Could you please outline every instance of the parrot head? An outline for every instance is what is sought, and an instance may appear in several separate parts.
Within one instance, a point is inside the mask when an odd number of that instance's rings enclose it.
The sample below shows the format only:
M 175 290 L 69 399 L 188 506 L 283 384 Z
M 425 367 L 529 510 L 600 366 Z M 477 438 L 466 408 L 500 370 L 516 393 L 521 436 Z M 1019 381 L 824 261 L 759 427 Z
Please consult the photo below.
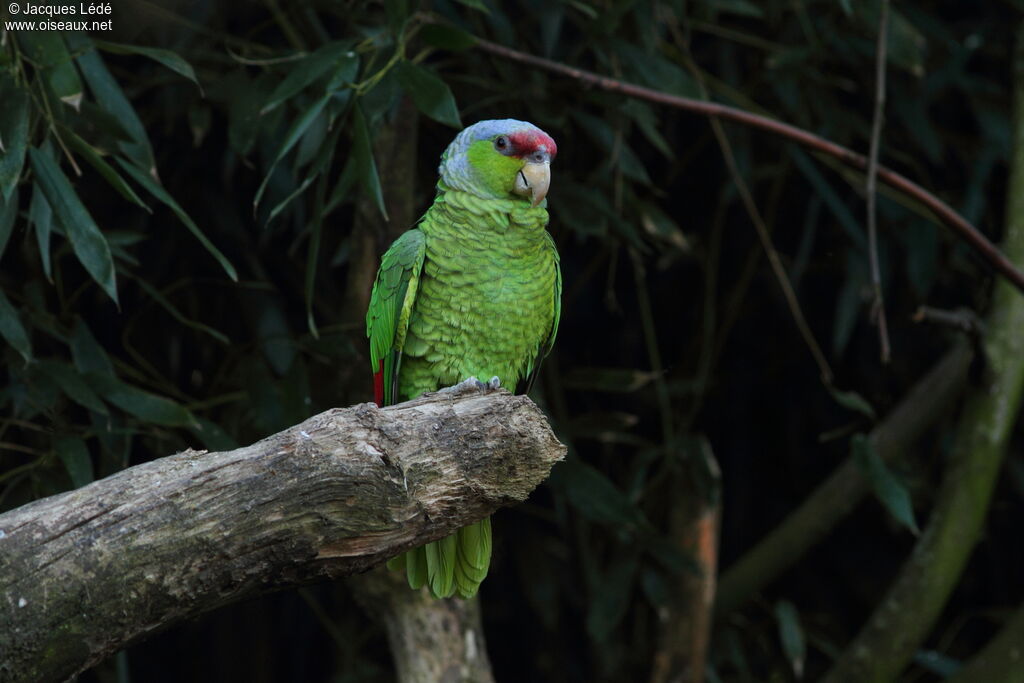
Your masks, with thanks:
M 486 199 L 521 197 L 530 201 L 535 207 L 545 199 L 550 183 L 550 164 L 557 154 L 557 146 L 550 136 L 532 124 L 514 119 L 480 121 L 459 133 L 443 154 L 439 170 L 442 181 L 447 187 L 464 191 Z

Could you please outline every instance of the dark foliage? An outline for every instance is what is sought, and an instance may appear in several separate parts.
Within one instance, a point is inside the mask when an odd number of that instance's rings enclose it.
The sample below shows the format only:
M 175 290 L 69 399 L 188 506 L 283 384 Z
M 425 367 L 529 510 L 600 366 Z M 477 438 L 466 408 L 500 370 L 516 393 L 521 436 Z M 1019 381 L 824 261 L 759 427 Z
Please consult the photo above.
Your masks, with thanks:
M 631 2 L 437 0 L 428 16 L 409 3 L 124 1 L 115 4 L 112 33 L 5 32 L 0 50 L 0 410 L 0 509 L 8 509 L 187 447 L 221 449 L 254 441 L 324 409 L 370 398 L 369 368 L 352 285 L 356 224 L 371 225 L 378 255 L 402 226 L 384 220 L 397 192 L 374 140 L 405 135 L 402 98 L 414 103 L 416 174 L 405 178 L 419 213 L 432 198 L 438 156 L 460 126 L 485 118 L 526 118 L 549 132 L 560 144 L 549 202 L 565 280 L 562 327 L 535 391 L 571 454 L 529 503 L 495 517 L 495 565 L 481 592 L 488 642 L 498 680 L 623 681 L 648 677 L 660 621 L 676 578 L 694 565 L 665 531 L 673 501 L 702 491 L 680 487 L 682 466 L 708 442 L 723 470 L 721 567 L 727 567 L 805 497 L 948 347 L 953 336 L 910 320 L 918 305 L 984 310 L 991 281 L 988 269 L 917 206 L 886 190 L 879 199 L 880 253 L 895 360 L 883 367 L 870 315 L 862 177 L 766 134 L 725 126 L 739 168 L 764 216 L 811 327 L 849 399 L 841 401 L 823 384 L 788 311 L 706 119 L 595 90 L 476 51 L 472 35 L 675 94 L 709 97 L 791 122 L 866 152 L 873 106 L 877 3 L 842 0 Z M 887 112 L 881 158 L 940 196 L 998 241 L 1010 141 L 1009 92 L 1012 31 L 1021 19 L 1019 3 L 932 3 L 908 0 L 892 7 Z M 867 503 L 770 589 L 717 626 L 712 643 L 713 676 L 722 681 L 783 681 L 822 673 L 856 632 L 915 540 L 908 526 L 927 514 L 953 430 L 947 421 L 891 469 L 873 464 L 882 503 Z M 124 652 L 82 680 L 388 681 L 387 646 L 342 588 L 325 586 L 227 608 Z M 989 533 L 907 680 L 939 680 L 995 633 L 999 613 L 1024 599 L 1019 530 L 1024 464 L 1018 437 L 989 520 Z

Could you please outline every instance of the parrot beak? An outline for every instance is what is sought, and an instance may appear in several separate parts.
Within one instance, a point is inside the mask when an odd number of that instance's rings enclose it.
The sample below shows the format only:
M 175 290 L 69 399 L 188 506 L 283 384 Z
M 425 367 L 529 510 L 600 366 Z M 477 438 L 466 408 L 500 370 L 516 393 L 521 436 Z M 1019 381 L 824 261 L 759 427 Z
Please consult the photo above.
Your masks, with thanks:
M 516 176 L 514 192 L 522 196 L 529 196 L 534 207 L 544 200 L 550 185 L 550 162 L 546 160 L 541 162 L 527 162 Z

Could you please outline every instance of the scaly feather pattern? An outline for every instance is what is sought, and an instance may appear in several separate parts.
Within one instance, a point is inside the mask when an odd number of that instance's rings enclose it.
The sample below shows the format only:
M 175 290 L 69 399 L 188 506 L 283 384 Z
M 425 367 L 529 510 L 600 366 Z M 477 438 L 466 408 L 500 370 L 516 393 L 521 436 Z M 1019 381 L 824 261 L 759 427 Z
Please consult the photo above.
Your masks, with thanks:
M 378 404 L 387 405 L 455 384 L 473 375 L 485 381 L 496 375 L 510 389 L 530 383 L 554 340 L 560 316 L 561 282 L 557 251 L 546 227 L 548 216 L 544 203 L 534 204 L 510 192 L 515 177 L 503 178 L 508 167 L 514 172 L 526 162 L 510 163 L 507 152 L 491 160 L 479 146 L 473 158 L 488 166 L 479 173 L 463 156 L 483 137 L 486 143 L 510 127 L 554 148 L 554 144 L 542 131 L 520 121 L 485 121 L 461 133 L 442 159 L 442 176 L 435 201 L 416 227 L 402 235 L 383 256 L 367 314 L 367 329 Z M 434 597 L 472 597 L 487 574 L 492 546 L 490 520 L 486 518 L 447 537 L 411 551 L 389 562 L 390 568 L 404 568 L 411 588 L 427 585 Z M 481 177 L 491 184 L 484 188 L 478 187 Z M 449 186 L 445 178 L 458 180 Z

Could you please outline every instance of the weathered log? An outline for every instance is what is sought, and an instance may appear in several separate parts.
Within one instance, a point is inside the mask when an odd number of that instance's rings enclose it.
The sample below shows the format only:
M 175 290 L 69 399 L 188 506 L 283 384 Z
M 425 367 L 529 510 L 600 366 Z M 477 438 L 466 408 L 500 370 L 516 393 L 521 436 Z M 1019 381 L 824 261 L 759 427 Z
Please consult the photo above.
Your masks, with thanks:
M 371 404 L 327 411 L 248 447 L 218 453 L 188 451 L 133 467 L 77 490 L 46 498 L 0 515 L 0 681 L 48 681 L 68 678 L 154 631 L 222 605 L 270 590 L 348 575 L 368 569 L 405 550 L 442 537 L 509 504 L 524 500 L 565 453 L 538 408 L 527 398 L 500 391 L 432 394 L 382 410 Z

